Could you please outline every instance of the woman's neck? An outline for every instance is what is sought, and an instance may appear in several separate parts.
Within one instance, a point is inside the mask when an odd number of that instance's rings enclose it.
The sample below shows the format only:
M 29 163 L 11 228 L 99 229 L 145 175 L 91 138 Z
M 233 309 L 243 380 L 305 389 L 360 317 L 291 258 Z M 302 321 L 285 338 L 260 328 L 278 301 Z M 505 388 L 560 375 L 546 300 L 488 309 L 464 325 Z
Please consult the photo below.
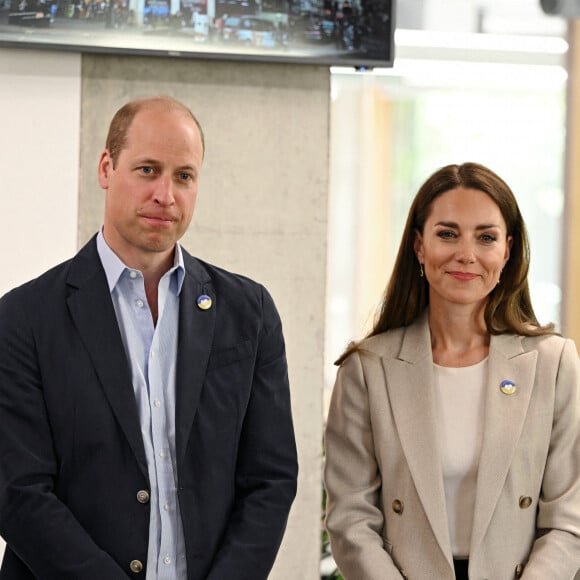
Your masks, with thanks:
M 440 366 L 457 367 L 469 366 L 479 362 L 488 356 L 490 337 L 485 324 L 483 307 L 475 310 L 471 307 L 446 308 L 442 309 L 432 305 L 429 312 L 429 322 L 433 357 L 433 361 Z

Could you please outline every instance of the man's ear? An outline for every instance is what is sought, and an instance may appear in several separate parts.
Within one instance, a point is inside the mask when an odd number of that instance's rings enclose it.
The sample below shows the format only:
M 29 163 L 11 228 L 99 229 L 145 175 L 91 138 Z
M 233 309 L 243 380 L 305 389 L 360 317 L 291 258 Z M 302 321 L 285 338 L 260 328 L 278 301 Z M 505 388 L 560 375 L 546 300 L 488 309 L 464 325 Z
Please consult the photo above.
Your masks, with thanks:
M 113 162 L 109 152 L 106 148 L 101 154 L 100 159 L 98 165 L 98 182 L 102 189 L 108 189 L 110 176 L 113 169 Z

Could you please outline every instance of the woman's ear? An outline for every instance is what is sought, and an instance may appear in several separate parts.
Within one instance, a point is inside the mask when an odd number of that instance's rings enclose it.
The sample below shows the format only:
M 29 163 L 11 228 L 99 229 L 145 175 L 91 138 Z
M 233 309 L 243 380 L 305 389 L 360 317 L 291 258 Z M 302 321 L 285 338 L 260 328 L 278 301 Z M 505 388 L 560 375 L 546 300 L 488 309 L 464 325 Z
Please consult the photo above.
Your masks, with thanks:
M 506 249 L 504 259 L 504 267 L 505 265 L 509 259 L 513 242 L 513 237 L 511 236 L 507 236 L 506 245 Z
M 421 233 L 415 229 L 415 237 L 413 247 L 418 260 L 421 264 L 423 261 L 423 241 Z

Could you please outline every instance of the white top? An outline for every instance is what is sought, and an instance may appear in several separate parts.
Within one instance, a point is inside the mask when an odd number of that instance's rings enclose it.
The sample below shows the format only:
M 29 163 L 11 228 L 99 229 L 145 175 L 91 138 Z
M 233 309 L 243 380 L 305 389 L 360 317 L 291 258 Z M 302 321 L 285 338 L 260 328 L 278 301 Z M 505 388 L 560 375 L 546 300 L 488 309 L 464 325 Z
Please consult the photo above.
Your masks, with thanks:
M 478 467 L 481 448 L 484 422 L 484 392 L 488 371 L 488 358 L 472 366 L 458 368 L 434 366 L 436 399 L 440 430 L 440 440 L 442 455 L 442 466 L 451 544 L 454 558 L 468 558 L 472 527 Z

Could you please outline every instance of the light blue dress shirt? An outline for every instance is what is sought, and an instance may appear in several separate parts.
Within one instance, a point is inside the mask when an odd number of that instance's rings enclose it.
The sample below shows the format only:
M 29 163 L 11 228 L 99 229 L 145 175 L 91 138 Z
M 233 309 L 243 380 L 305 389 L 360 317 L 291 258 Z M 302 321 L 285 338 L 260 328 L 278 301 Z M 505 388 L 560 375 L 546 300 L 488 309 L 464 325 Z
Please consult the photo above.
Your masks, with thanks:
M 126 266 L 106 243 L 101 231 L 97 238 L 97 249 L 105 271 L 120 331 L 129 363 L 147 461 L 150 486 L 150 522 L 146 580 L 187 580 L 183 530 L 177 496 L 177 479 L 175 445 L 175 382 L 178 334 L 179 297 L 185 273 L 184 263 L 180 246 L 176 245 L 173 267 L 161 278 L 158 288 L 158 318 L 155 326 L 147 300 L 142 273 Z

